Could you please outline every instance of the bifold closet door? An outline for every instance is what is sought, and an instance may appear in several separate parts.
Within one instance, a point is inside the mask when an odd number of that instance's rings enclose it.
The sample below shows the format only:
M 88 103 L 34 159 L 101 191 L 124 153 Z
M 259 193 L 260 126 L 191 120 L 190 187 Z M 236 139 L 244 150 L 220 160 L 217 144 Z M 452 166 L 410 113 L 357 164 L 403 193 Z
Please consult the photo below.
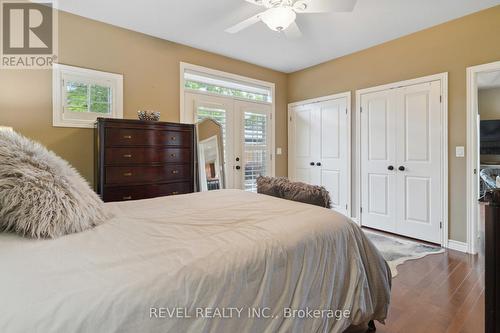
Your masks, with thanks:
M 436 243 L 441 241 L 440 225 L 442 201 L 441 182 L 441 120 L 440 81 L 432 82 L 365 94 L 361 95 L 361 210 L 362 225 Z
M 330 193 L 332 201 L 332 208 L 348 216 L 349 175 L 348 170 L 349 165 L 348 156 L 348 131 L 347 98 L 340 98 L 327 101 L 298 106 L 291 108 L 291 153 L 290 157 L 293 167 L 291 171 L 290 178 L 295 181 L 300 181 L 311 184 L 324 186 Z

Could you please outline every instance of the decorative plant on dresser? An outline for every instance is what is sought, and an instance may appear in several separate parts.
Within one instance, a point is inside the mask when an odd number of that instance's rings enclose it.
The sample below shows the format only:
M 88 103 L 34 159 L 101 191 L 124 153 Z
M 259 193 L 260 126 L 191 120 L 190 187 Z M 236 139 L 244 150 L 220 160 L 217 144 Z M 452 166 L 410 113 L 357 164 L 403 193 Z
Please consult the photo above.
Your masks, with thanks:
M 97 192 L 105 202 L 143 199 L 177 194 L 190 193 L 194 191 L 194 159 L 195 129 L 194 125 L 149 121 L 98 118 L 95 130 L 95 175 Z

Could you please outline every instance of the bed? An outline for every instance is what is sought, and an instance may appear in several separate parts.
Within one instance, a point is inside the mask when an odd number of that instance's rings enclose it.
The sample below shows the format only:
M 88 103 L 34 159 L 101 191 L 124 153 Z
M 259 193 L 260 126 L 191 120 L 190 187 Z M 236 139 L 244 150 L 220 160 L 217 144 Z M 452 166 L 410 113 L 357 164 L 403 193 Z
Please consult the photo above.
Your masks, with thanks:
M 0 332 L 240 332 L 342 332 L 351 325 L 365 323 L 372 319 L 382 321 L 386 318 L 390 297 L 390 272 L 384 260 L 358 226 L 345 216 L 327 209 L 237 190 L 222 190 L 144 200 L 105 204 L 114 218 L 92 230 L 51 240 L 31 240 L 11 234 L 0 234 Z

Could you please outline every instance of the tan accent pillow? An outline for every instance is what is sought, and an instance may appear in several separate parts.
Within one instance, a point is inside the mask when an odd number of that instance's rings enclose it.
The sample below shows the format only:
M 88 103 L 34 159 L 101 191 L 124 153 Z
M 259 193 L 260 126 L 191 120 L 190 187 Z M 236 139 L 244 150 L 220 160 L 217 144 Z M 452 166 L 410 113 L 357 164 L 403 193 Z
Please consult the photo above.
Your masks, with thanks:
M 327 208 L 331 208 L 331 199 L 328 191 L 324 187 L 312 185 L 300 182 L 290 182 L 284 186 L 282 190 L 284 199 L 296 201 L 314 205 Z
M 324 187 L 312 185 L 300 182 L 290 182 L 286 177 L 273 177 L 261 176 L 257 178 L 257 192 L 263 194 L 274 196 L 279 198 L 311 204 L 327 208 L 331 208 L 331 199 L 328 191 Z
M 107 218 L 102 201 L 81 176 L 65 161 L 41 145 L 30 140 L 14 132 L 0 131 L 0 231 L 11 231 L 27 237 L 36 238 L 54 238 L 64 235 L 84 231 L 104 222 Z

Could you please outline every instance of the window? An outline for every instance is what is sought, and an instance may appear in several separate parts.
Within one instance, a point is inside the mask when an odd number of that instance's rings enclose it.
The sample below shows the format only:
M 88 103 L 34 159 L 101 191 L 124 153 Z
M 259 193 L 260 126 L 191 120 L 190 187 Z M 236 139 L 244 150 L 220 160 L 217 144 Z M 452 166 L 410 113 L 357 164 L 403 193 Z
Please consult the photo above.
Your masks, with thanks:
M 98 71 L 63 65 L 55 64 L 53 68 L 53 126 L 66 127 L 77 127 L 92 128 L 95 122 L 98 117 L 117 118 L 123 118 L 123 75 Z
M 224 78 L 220 78 L 215 76 L 190 70 L 186 70 L 184 73 L 184 85 L 185 89 L 194 91 L 220 95 L 253 101 L 272 103 L 272 96 L 270 88 L 250 84 Z

